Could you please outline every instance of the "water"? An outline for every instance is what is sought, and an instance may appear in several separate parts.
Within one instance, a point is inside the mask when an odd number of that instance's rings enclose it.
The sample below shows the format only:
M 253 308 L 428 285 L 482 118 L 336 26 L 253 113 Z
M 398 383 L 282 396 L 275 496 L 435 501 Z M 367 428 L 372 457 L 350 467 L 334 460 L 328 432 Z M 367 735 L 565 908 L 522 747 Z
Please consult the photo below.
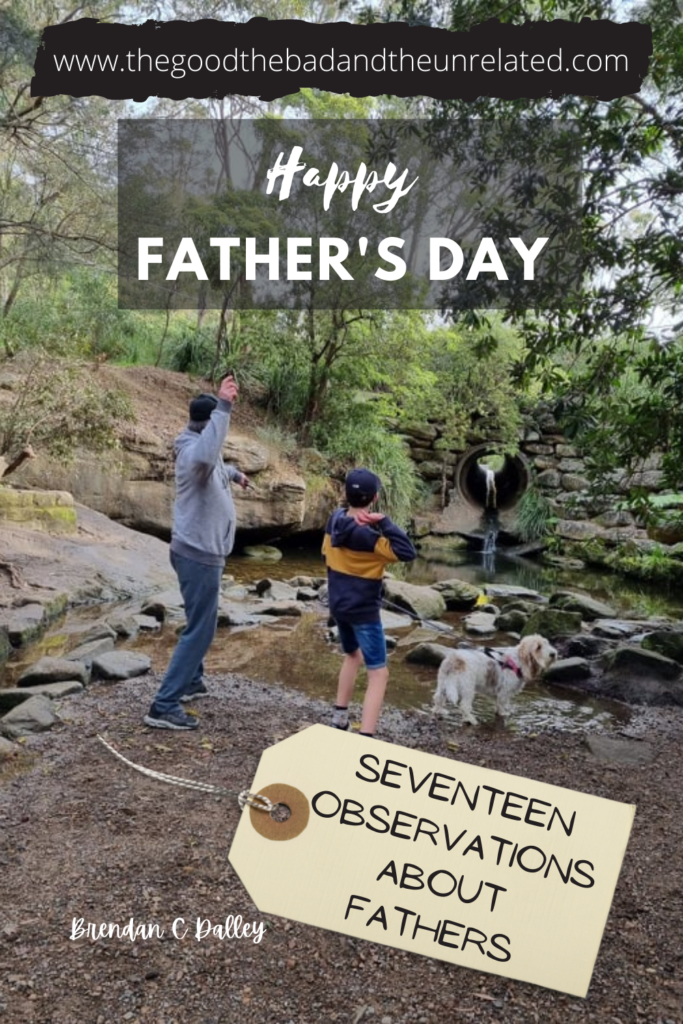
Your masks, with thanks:
M 266 683 L 290 686 L 312 697 L 333 700 L 341 658 L 338 647 L 328 642 L 325 616 L 306 611 L 300 619 L 288 619 L 255 629 L 220 629 L 205 662 L 209 673 L 235 672 Z M 617 612 L 640 615 L 671 614 L 683 616 L 683 598 L 654 590 L 630 586 L 612 575 L 571 571 L 524 559 L 510 559 L 499 551 L 487 555 L 456 549 L 421 558 L 401 568 L 404 579 L 422 585 L 456 576 L 478 585 L 490 582 L 517 584 L 547 594 L 560 587 L 581 590 L 612 605 Z M 596 700 L 581 694 L 537 684 L 526 688 L 515 700 L 512 727 L 527 734 L 554 728 L 566 731 L 596 730 L 611 722 L 629 720 L 629 710 L 622 705 Z M 411 647 L 403 642 L 416 626 L 387 632 L 398 640 L 398 647 L 390 653 L 390 679 L 386 702 L 395 707 L 429 710 L 436 681 L 436 668 L 409 664 L 404 659 Z M 280 562 L 261 562 L 243 557 L 231 557 L 227 571 L 240 583 L 254 582 L 264 577 L 285 580 L 296 575 L 323 576 L 324 565 L 317 549 L 291 547 Z M 112 608 L 72 612 L 45 639 L 6 666 L 0 685 L 11 685 L 22 666 L 36 660 L 43 652 L 58 655 L 76 646 L 87 626 Z M 156 672 L 164 670 L 176 640 L 175 627 L 171 626 L 156 633 L 140 635 L 130 646 L 149 654 Z M 456 631 L 453 637 L 428 630 L 425 639 L 451 646 L 465 635 L 461 625 L 464 614 L 448 613 L 443 620 Z M 481 723 L 494 723 L 493 702 L 477 698 L 474 711 Z M 361 702 L 365 688 L 361 672 L 354 699 Z M 458 722 L 457 712 L 445 721 L 445 729 Z

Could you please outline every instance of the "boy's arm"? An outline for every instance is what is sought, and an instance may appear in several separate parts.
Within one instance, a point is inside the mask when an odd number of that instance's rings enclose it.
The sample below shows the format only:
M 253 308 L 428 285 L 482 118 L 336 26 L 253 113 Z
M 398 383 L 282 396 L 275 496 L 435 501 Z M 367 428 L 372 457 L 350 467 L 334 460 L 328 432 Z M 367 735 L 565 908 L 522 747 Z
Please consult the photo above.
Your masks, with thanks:
M 387 561 L 392 562 L 398 561 L 405 562 L 411 561 L 417 557 L 417 553 L 406 533 L 385 515 L 376 525 L 381 534 L 374 551 L 383 556 Z

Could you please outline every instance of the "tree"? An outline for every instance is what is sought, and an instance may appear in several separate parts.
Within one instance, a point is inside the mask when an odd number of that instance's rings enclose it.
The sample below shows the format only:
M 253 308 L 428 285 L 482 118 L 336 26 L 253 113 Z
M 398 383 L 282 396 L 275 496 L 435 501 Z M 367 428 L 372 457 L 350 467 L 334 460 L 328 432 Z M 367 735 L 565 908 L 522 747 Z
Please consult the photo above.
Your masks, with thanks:
M 553 119 L 572 120 L 579 127 L 584 149 L 584 188 L 580 211 L 584 266 L 583 289 L 567 307 L 537 316 L 533 310 L 508 309 L 504 317 L 519 328 L 527 346 L 526 373 L 540 376 L 571 412 L 576 429 L 585 431 L 588 443 L 602 445 L 603 467 L 656 446 L 670 454 L 665 464 L 675 487 L 683 478 L 683 412 L 677 399 L 683 365 L 679 342 L 683 328 L 683 21 L 678 0 L 652 0 L 627 6 L 614 0 L 540 0 L 533 13 L 540 18 L 639 20 L 652 25 L 654 52 L 648 77 L 641 93 L 606 102 L 587 97 L 511 101 L 483 98 L 469 104 L 462 101 L 435 102 L 426 134 L 456 149 L 476 118 L 496 118 L 524 144 Z M 501 6 L 491 0 L 452 0 L 445 6 L 405 3 L 393 8 L 392 16 L 439 24 L 460 31 L 494 16 L 509 24 L 524 22 L 531 12 L 517 4 Z M 636 417 L 619 401 L 620 383 L 629 375 L 643 384 Z M 581 357 L 569 373 L 558 373 L 557 360 L 567 360 L 570 353 Z M 471 324 L 486 325 L 486 314 L 475 310 L 460 317 Z M 445 307 L 457 319 L 461 313 L 446 302 Z M 629 422 L 629 438 L 619 428 Z

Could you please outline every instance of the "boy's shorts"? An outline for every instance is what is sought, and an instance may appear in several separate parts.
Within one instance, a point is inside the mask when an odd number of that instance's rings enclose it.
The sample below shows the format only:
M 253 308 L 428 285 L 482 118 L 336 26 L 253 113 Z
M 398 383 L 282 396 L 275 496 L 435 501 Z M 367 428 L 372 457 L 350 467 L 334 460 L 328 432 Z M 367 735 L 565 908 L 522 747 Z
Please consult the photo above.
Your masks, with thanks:
M 381 622 L 354 624 L 346 622 L 337 622 L 340 644 L 343 652 L 349 655 L 354 653 L 360 648 L 367 669 L 372 670 L 385 667 L 387 663 L 386 641 L 383 627 Z

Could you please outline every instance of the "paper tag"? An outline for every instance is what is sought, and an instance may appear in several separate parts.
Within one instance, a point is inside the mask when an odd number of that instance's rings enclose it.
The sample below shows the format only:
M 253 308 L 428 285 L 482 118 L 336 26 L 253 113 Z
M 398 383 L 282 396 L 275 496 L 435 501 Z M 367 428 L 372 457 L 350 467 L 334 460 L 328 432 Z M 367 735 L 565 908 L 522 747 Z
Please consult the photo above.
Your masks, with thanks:
M 634 817 L 636 807 L 316 725 L 264 751 L 250 790 L 291 807 L 290 819 L 282 824 L 254 808 L 242 814 L 228 858 L 259 910 L 367 940 L 579 996 L 586 996 Z

